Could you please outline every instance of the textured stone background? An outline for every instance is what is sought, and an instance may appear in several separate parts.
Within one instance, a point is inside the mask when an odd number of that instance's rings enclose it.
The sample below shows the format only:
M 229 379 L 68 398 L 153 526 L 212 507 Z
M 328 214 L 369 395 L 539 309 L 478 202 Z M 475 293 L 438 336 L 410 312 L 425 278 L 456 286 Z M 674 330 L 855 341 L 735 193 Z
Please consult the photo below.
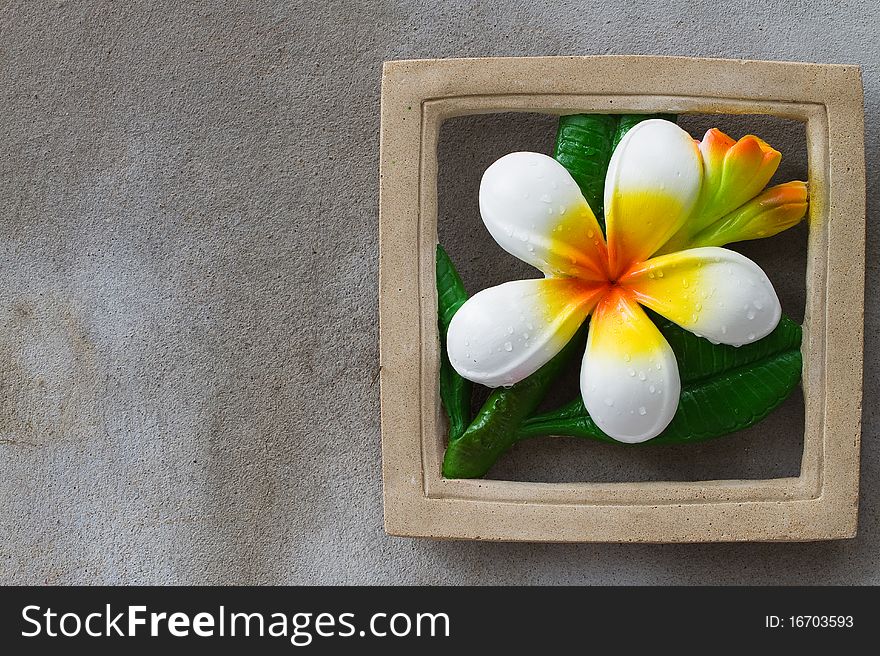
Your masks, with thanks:
M 0 2 L 0 581 L 7 583 L 880 583 L 880 450 L 877 447 L 878 122 L 880 6 L 875 2 Z M 381 61 L 396 58 L 629 52 L 854 63 L 863 66 L 867 112 L 869 286 L 866 301 L 866 379 L 860 537 L 853 541 L 817 544 L 661 545 L 526 545 L 435 542 L 388 538 L 382 529 L 377 378 L 377 161 Z M 747 457 L 722 449 L 698 465 L 660 467 L 700 479 L 728 452 L 738 468 L 757 473 L 791 467 L 792 443 L 775 443 L 763 456 L 755 439 Z M 467 152 L 468 141 L 492 145 L 503 117 L 451 126 L 446 153 Z M 643 460 L 631 473 L 609 461 L 594 470 L 601 476 L 636 477 L 652 466 Z M 781 257 L 798 262 L 798 239 L 778 241 Z M 525 457 L 501 473 L 529 476 Z M 468 180 L 479 175 L 479 157 L 464 165 Z M 536 447 L 543 477 L 552 453 Z M 796 148 L 798 135 L 782 136 L 782 150 Z M 543 119 L 522 118 L 528 131 Z

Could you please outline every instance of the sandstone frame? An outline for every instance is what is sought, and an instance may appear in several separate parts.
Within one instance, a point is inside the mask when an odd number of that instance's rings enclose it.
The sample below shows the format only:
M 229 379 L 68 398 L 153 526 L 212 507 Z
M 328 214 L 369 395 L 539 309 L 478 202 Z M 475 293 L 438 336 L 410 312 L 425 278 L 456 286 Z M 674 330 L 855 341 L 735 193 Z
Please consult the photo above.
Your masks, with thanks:
M 805 541 L 854 537 L 857 523 L 862 374 L 865 200 L 863 102 L 859 68 L 851 66 L 682 58 L 612 56 L 386 61 L 382 81 L 380 176 L 380 331 L 382 450 L 386 531 L 392 535 L 518 541 L 605 542 Z M 437 144 L 440 124 L 451 116 L 509 111 L 626 113 L 641 112 L 767 114 L 805 122 L 808 142 L 810 197 L 804 355 L 805 436 L 800 476 L 764 480 L 666 481 L 633 483 L 538 483 L 480 480 L 444 480 L 440 475 L 445 425 L 438 393 L 439 350 L 434 272 L 437 235 Z

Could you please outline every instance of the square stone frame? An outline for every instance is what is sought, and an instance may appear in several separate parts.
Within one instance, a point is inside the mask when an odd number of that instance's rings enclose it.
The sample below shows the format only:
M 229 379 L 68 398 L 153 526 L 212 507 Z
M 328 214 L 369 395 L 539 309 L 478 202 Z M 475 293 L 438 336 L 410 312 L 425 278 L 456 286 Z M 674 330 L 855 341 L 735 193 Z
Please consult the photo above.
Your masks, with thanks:
M 384 64 L 381 95 L 379 265 L 382 454 L 386 531 L 391 535 L 511 541 L 606 542 L 808 541 L 854 537 L 857 524 L 863 350 L 865 193 L 863 99 L 859 68 L 850 66 L 667 57 L 605 56 L 390 61 Z M 755 480 L 664 481 L 625 483 L 543 483 L 485 480 L 446 480 L 440 474 L 446 427 L 438 392 L 439 351 L 435 270 L 437 235 L 437 149 L 440 126 L 449 117 L 501 112 L 581 113 L 704 113 L 773 115 L 806 123 L 810 191 L 806 305 L 803 340 L 805 417 L 804 447 L 799 477 Z

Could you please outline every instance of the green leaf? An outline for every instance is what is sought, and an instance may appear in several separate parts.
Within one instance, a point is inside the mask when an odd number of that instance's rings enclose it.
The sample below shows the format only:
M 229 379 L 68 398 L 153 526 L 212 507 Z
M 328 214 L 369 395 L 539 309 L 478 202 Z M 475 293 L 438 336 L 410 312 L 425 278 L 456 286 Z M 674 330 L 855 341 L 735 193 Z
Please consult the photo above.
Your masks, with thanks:
M 597 218 L 601 220 L 604 215 L 603 200 L 605 176 L 613 149 L 612 145 L 618 124 L 618 117 L 613 115 L 591 114 L 578 114 L 560 117 L 553 157 L 568 169 Z
M 474 478 L 483 476 L 501 455 L 517 441 L 520 425 L 537 407 L 545 395 L 550 385 L 575 354 L 583 351 L 586 333 L 586 322 L 572 340 L 553 358 L 535 373 L 509 388 L 498 388 L 493 391 L 473 421 L 461 437 L 451 440 L 447 447 L 441 473 L 447 478 Z
M 438 244 L 436 252 L 436 272 L 438 295 L 438 324 L 441 347 L 440 378 L 440 396 L 449 421 L 449 439 L 455 439 L 462 434 L 469 423 L 472 383 L 459 375 L 450 364 L 446 350 L 446 337 L 450 323 L 454 315 L 468 298 L 462 282 L 453 264 L 444 249 Z
M 738 347 L 715 344 L 704 338 L 699 337 L 674 323 L 653 313 L 649 313 L 676 354 L 682 383 L 685 384 L 716 376 L 729 371 L 761 362 L 788 351 L 799 351 L 802 337 L 801 326 L 784 315 L 775 329 L 767 336 L 755 342 Z
M 689 443 L 717 437 L 746 428 L 761 420 L 789 396 L 800 380 L 802 365 L 800 347 L 802 331 L 801 326 L 784 316 L 776 329 L 762 340 L 739 348 L 713 344 L 663 319 L 657 319 L 658 326 L 672 347 L 678 361 L 682 384 L 679 406 L 671 423 L 659 436 L 642 444 Z M 520 439 L 542 435 L 565 435 L 605 441 L 613 441 L 594 424 L 579 397 L 562 408 L 533 417 L 524 423 L 520 432 Z

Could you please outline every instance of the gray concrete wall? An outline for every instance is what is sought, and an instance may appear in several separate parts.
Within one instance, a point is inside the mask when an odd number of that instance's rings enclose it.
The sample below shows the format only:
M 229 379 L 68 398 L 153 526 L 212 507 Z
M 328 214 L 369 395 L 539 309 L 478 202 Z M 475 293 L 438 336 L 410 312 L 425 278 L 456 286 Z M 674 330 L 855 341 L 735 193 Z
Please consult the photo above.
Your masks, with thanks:
M 0 492 L 0 582 L 16 583 L 879 583 L 877 326 L 878 102 L 880 98 L 880 6 L 875 2 L 557 2 L 257 2 L 0 2 Z M 854 63 L 864 67 L 869 221 L 865 402 L 860 534 L 854 541 L 811 544 L 679 545 L 544 545 L 435 542 L 388 538 L 382 528 L 377 367 L 377 234 L 378 100 L 381 61 L 397 57 L 639 53 Z M 758 472 L 789 468 L 791 443 L 762 457 L 758 440 L 739 466 Z M 479 122 L 464 123 L 474 139 L 486 139 Z M 463 164 L 478 177 L 479 161 Z

